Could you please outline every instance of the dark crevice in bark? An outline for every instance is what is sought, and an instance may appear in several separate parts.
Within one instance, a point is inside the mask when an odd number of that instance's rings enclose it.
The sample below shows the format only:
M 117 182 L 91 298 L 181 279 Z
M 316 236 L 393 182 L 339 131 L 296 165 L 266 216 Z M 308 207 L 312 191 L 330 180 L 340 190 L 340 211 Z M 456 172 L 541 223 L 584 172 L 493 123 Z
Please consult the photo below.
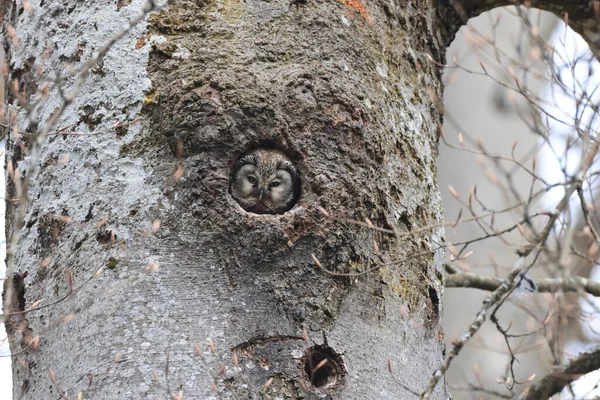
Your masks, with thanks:
M 326 344 L 322 345 L 316 345 L 307 349 L 299 364 L 303 367 L 303 376 L 305 385 L 313 391 L 319 394 L 323 394 L 332 395 L 340 391 L 343 387 L 345 378 L 347 374 L 346 368 L 342 356 Z
M 102 229 L 101 228 L 96 235 L 96 239 L 98 243 L 103 244 L 109 244 L 114 242 L 117 238 L 117 236 L 110 230 Z
M 11 71 L 11 77 L 14 82 L 18 82 L 18 91 L 23 94 L 23 98 L 27 99 L 31 95 L 37 92 L 38 88 L 37 81 L 34 74 L 34 65 L 36 61 L 36 57 L 32 56 L 24 60 L 22 68 Z
M 39 253 L 42 258 L 46 257 L 51 253 L 53 248 L 58 245 L 61 234 L 66 227 L 66 223 L 54 214 L 49 213 L 42 216 L 39 220 L 37 228 L 38 234 L 38 238 L 40 249 Z
M 440 321 L 440 308 L 441 310 L 440 298 L 435 288 L 430 285 L 428 289 L 429 295 L 431 302 L 431 311 L 430 320 L 435 328 Z
M 28 379 L 24 379 L 22 384 L 21 387 L 21 393 L 23 394 L 27 394 L 29 391 L 29 381 Z
M 25 310 L 26 301 L 25 296 L 25 279 L 29 273 L 25 272 L 21 274 L 13 274 L 12 280 L 6 279 L 3 286 L 2 298 L 5 309 L 11 313 L 17 313 L 9 315 L 6 319 L 5 324 L 7 334 L 11 342 L 19 341 L 21 348 L 25 348 L 30 344 L 33 337 L 33 332 L 25 315 L 21 313 Z
M 244 342 L 237 345 L 232 348 L 232 351 L 242 354 L 247 353 L 252 353 L 256 347 L 263 347 L 269 344 L 274 343 L 285 341 L 301 341 L 304 339 L 302 337 L 294 336 L 275 336 L 271 337 L 256 337 Z

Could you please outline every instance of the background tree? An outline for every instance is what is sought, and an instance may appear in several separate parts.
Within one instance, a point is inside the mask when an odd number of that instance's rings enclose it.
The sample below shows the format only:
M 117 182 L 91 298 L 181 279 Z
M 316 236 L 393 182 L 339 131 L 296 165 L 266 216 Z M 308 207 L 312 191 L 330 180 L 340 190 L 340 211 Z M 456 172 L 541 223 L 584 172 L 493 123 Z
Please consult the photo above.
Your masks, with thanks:
M 536 158 L 536 173 L 545 176 L 546 159 L 540 150 L 540 136 L 530 129 L 538 110 L 532 110 L 528 99 L 515 93 L 505 86 L 515 83 L 509 72 L 510 66 L 532 97 L 543 98 L 547 92 L 549 64 L 544 57 L 532 57 L 543 53 L 537 41 L 531 39 L 528 26 L 512 7 L 494 9 L 468 21 L 461 29 L 447 52 L 447 66 L 444 73 L 444 141 L 439 145 L 438 176 L 447 221 L 454 221 L 462 211 L 461 219 L 471 216 L 469 209 L 453 196 L 450 189 L 466 198 L 473 187 L 478 198 L 488 210 L 503 210 L 521 202 L 504 189 L 504 171 L 508 172 L 513 186 L 522 198 L 527 198 L 532 180 L 531 174 L 509 161 L 514 153 L 518 161 L 530 169 Z M 446 375 L 450 389 L 456 399 L 481 398 L 482 392 L 472 392 L 474 386 L 496 391 L 505 391 L 496 379 L 505 380 L 507 365 L 510 359 L 503 337 L 492 323 L 484 325 L 473 340 L 469 342 Z M 516 259 L 513 249 L 506 243 L 521 244 L 525 239 L 516 228 L 497 237 L 471 242 L 464 254 L 471 253 L 469 257 L 453 261 L 453 265 L 458 269 L 481 275 L 503 277 L 512 267 Z M 489 293 L 479 290 L 453 288 L 444 292 L 444 321 L 445 342 L 450 344 L 463 333 Z M 519 362 L 514 366 L 518 377 L 543 376 L 551 363 L 545 363 L 548 352 L 535 345 L 533 338 L 521 338 L 515 342 Z M 526 312 L 537 308 L 529 300 L 542 296 L 521 293 L 502 306 L 501 315 L 503 321 L 512 321 L 511 331 L 525 332 L 532 328 L 531 316 Z M 462 247 L 459 243 L 472 241 L 485 235 L 476 220 L 446 227 L 446 239 L 456 254 Z M 551 39 L 559 36 L 553 33 L 562 23 L 555 15 L 530 9 L 528 17 L 544 40 L 562 50 L 562 46 Z M 511 227 L 523 219 L 523 209 L 518 207 L 506 212 L 497 212 L 493 218 L 495 226 L 500 228 Z M 476 139 L 492 153 L 508 158 L 498 161 L 502 169 L 497 168 L 493 159 L 470 152 L 477 149 Z M 536 212 L 550 207 L 551 201 L 543 194 L 530 205 Z M 496 79 L 484 75 L 480 62 Z M 512 304 L 517 298 L 526 306 Z M 496 182 L 490 179 L 491 174 L 497 177 Z M 459 143 L 459 133 L 464 144 Z M 510 153 L 516 141 L 516 148 Z
M 452 264 L 455 269 L 501 278 L 512 269 L 517 258 L 513 252 L 529 242 L 542 227 L 549 213 L 562 198 L 588 148 L 585 140 L 596 135 L 594 126 L 597 114 L 594 110 L 597 62 L 583 43 L 575 41 L 571 32 L 556 32 L 551 41 L 546 27 L 557 19 L 539 10 L 508 7 L 469 21 L 459 34 L 463 44 L 456 44 L 447 57 L 444 142 L 441 146 L 440 186 L 453 185 L 445 192 L 446 218 L 465 221 L 447 228 Z M 514 398 L 534 380 L 592 344 L 597 309 L 581 281 L 573 277 L 588 276 L 597 256 L 588 223 L 595 224 L 596 193 L 595 174 L 592 170 L 553 226 L 540 256 L 528 273 L 528 277 L 549 278 L 537 280 L 539 291 L 552 293 L 528 295 L 522 285 L 494 311 L 498 322 L 485 325 L 469 342 L 450 372 L 449 380 L 457 398 L 501 397 Z M 474 297 L 486 298 L 484 292 L 450 290 L 445 296 L 446 334 L 450 344 L 462 333 L 479 306 Z M 463 285 L 488 290 L 498 287 L 498 283 L 487 286 L 481 276 L 459 274 Z M 472 84 L 490 89 L 472 91 L 463 87 L 468 75 Z M 564 398 L 583 398 L 585 391 L 579 389 Z M 458 276 L 449 276 L 447 286 L 456 286 Z M 574 285 L 554 286 L 558 282 L 580 282 Z M 530 398 L 544 398 L 536 391 L 529 393 Z M 578 294 L 560 292 L 579 289 Z
M 39 3 L 2 3 L 6 37 L 6 122 L 10 141 L 7 165 L 9 179 L 8 278 L 4 296 L 6 324 L 12 345 L 15 398 L 165 398 L 259 398 L 332 396 L 342 398 L 446 397 L 446 390 L 440 380 L 452 359 L 483 322 L 487 312 L 503 302 L 544 247 L 550 232 L 590 169 L 597 150 L 592 134 L 577 179 L 566 184 L 565 198 L 518 254 L 524 259 L 496 287 L 469 332 L 453 345 L 444 361 L 440 324 L 444 263 L 442 208 L 436 182 L 435 158 L 440 124 L 441 72 L 446 47 L 466 18 L 484 10 L 476 1 L 454 6 L 433 1 L 364 4 L 358 1 L 300 3 L 171 1 L 169 5 L 121 1 L 113 3 L 45 1 Z M 281 149 L 296 165 L 302 180 L 302 194 L 295 208 L 282 215 L 247 214 L 229 195 L 229 181 L 236 159 L 258 147 Z M 572 4 L 579 30 L 595 32 L 594 14 L 576 14 L 583 4 Z M 465 277 L 450 267 L 456 285 Z

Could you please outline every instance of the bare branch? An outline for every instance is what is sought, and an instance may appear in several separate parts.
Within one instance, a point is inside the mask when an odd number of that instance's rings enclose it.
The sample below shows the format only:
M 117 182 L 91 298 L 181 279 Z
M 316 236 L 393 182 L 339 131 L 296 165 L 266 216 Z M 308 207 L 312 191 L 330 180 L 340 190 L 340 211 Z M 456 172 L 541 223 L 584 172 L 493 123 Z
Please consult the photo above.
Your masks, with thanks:
M 600 283 L 581 277 L 574 277 L 570 279 L 553 279 L 547 278 L 533 279 L 529 278 L 535 283 L 538 292 L 545 293 L 568 292 L 578 292 L 582 290 L 587 293 L 600 298 Z M 489 291 L 493 291 L 499 288 L 502 284 L 503 280 L 496 278 L 483 276 L 467 272 L 461 272 L 459 273 L 447 275 L 445 282 L 445 287 L 450 288 L 471 288 Z
M 531 400 L 546 399 L 561 391 L 565 386 L 581 377 L 583 375 L 600 368 L 600 347 L 597 347 L 591 351 L 581 354 L 562 365 L 556 367 L 538 383 L 525 390 L 525 400 Z
M 464 346 L 479 330 L 487 318 L 487 313 L 492 307 L 500 302 L 503 298 L 514 290 L 516 278 L 522 273 L 522 267 L 518 264 L 510 273 L 505 281 L 488 297 L 484 301 L 480 310 L 466 332 L 457 340 L 453 344 L 452 348 L 448 353 L 446 357 L 438 369 L 434 373 L 426 389 L 421 394 L 420 399 L 429 399 L 438 382 L 445 374 L 454 358 L 458 355 Z

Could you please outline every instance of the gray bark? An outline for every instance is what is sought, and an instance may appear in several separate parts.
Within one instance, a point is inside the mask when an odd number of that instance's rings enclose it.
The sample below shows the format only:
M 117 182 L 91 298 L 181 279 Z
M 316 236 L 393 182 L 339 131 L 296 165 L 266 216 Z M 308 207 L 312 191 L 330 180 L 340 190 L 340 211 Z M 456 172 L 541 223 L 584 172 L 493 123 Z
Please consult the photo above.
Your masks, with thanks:
M 440 72 L 426 57 L 442 60 L 445 48 L 457 28 L 452 10 L 431 1 L 368 2 L 363 10 L 358 2 L 321 1 L 290 5 L 287 1 L 178 1 L 153 15 L 114 46 L 89 77 L 82 92 L 59 121 L 59 127 L 75 124 L 77 130 L 95 132 L 142 115 L 145 119 L 126 128 L 85 136 L 51 136 L 43 143 L 29 192 L 30 198 L 14 266 L 15 294 L 6 300 L 13 311 L 25 310 L 39 299 L 44 306 L 70 294 L 69 270 L 77 288 L 101 267 L 105 270 L 75 293 L 49 307 L 10 317 L 7 323 L 13 353 L 23 352 L 14 357 L 14 395 L 16 399 L 87 398 L 99 399 L 134 398 L 163 399 L 182 391 L 185 398 L 295 398 L 386 399 L 407 398 L 425 388 L 443 353 L 441 323 L 442 274 L 441 229 L 419 230 L 442 221 L 442 208 L 436 183 L 435 158 L 440 115 L 432 98 L 441 96 Z M 80 65 L 140 8 L 140 1 L 99 4 L 95 1 L 48 0 L 26 12 L 5 4 L 5 18 L 16 27 L 19 45 L 7 41 L 10 70 L 27 96 L 43 85 L 44 75 Z M 256 146 L 275 146 L 292 157 L 302 175 L 303 193 L 297 205 L 284 215 L 257 215 L 244 212 L 227 192 L 232 164 L 239 155 Z M 32 159 L 22 138 L 11 143 L 9 163 L 24 172 Z M 365 221 L 399 232 L 398 237 L 323 216 L 320 206 L 333 216 Z M 38 113 L 43 125 L 60 104 L 60 95 L 53 90 Z M 315 267 L 311 257 L 313 252 L 326 268 L 338 273 L 372 272 L 353 277 L 334 277 Z M 305 368 L 325 357 L 332 360 L 311 378 Z M 36 335 L 41 339 L 37 351 L 26 347 Z M 445 398 L 446 388 L 440 385 L 434 398 Z M 20 129 L 34 129 L 27 120 L 19 120 Z M 152 221 L 160 221 L 160 230 L 152 232 Z M 180 180 L 172 177 L 180 167 L 184 170 Z

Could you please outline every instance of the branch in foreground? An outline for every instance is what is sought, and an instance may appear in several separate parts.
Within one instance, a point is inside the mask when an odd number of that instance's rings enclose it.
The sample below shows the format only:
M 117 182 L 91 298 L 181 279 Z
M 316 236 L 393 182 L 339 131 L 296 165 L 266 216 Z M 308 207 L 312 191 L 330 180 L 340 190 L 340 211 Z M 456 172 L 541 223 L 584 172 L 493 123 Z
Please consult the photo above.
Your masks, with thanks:
M 583 375 L 600 368 L 600 347 L 597 347 L 589 352 L 583 353 L 564 364 L 556 367 L 539 382 L 527 389 L 524 399 L 527 400 L 548 399 L 555 394 L 560 392 L 563 388 Z
M 479 330 L 485 321 L 488 313 L 489 309 L 502 300 L 502 298 L 513 290 L 515 280 L 522 271 L 520 261 L 517 266 L 511 271 L 506 280 L 501 282 L 498 288 L 483 301 L 483 304 L 475 319 L 471 324 L 466 332 L 457 340 L 453 344 L 452 348 L 448 353 L 440 366 L 434 373 L 425 391 L 421 393 L 420 399 L 425 400 L 430 398 L 437 384 L 446 372 L 454 358 L 458 355 L 463 347 Z
M 537 292 L 546 292 L 550 293 L 561 292 L 576 292 L 583 291 L 596 297 L 600 297 L 600 283 L 581 277 L 574 277 L 567 279 L 531 279 L 537 287 Z M 464 272 L 447 275 L 445 279 L 445 288 L 470 288 L 479 289 L 487 291 L 493 291 L 499 288 L 505 281 L 492 277 L 486 277 L 471 273 Z

